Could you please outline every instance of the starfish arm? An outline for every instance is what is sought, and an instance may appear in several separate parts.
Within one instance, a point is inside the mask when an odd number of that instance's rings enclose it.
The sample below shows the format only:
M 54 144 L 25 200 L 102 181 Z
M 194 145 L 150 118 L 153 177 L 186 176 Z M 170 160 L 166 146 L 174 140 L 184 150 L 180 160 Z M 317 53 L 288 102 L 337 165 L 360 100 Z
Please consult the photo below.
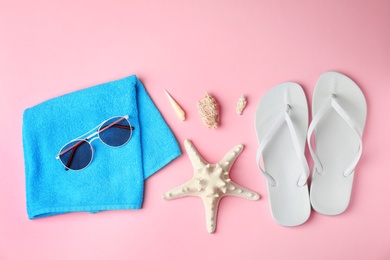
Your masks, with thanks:
M 202 157 L 196 149 L 192 142 L 190 140 L 186 139 L 184 142 L 185 148 L 188 154 L 188 156 L 195 170 L 202 168 L 208 164 Z
M 206 226 L 207 230 L 210 234 L 215 232 L 217 220 L 217 214 L 219 202 L 221 198 L 219 196 L 218 198 L 214 197 L 202 197 L 203 202 L 204 204 L 206 216 Z
M 242 152 L 244 148 L 245 147 L 241 144 L 234 146 L 218 163 L 219 164 L 228 172 L 229 172 L 232 166 L 237 158 Z
M 250 200 L 258 200 L 260 197 L 261 196 L 257 193 L 244 187 L 237 184 L 231 181 L 229 187 L 224 195 L 225 196 L 231 196 L 238 197 Z
M 166 200 L 170 200 L 187 196 L 193 196 L 195 195 L 191 188 L 192 187 L 194 182 L 195 181 L 191 180 L 187 182 L 164 193 L 162 197 Z

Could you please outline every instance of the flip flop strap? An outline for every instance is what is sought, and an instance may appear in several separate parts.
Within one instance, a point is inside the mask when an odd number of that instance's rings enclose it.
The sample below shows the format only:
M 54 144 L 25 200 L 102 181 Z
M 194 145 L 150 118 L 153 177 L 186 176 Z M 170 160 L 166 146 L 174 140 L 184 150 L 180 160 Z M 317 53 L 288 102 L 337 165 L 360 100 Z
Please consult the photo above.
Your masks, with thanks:
M 342 106 L 338 103 L 334 94 L 333 93 L 331 100 L 317 112 L 312 121 L 309 127 L 308 132 L 307 140 L 310 153 L 313 159 L 315 164 L 314 166 L 318 174 L 322 175 L 324 170 L 322 165 L 318 157 L 313 149 L 311 145 L 311 138 L 314 131 L 319 122 L 323 119 L 325 114 L 333 108 L 347 124 L 353 131 L 357 138 L 359 143 L 357 154 L 350 164 L 345 170 L 343 174 L 346 177 L 350 176 L 353 172 L 361 156 L 363 147 L 362 140 L 362 134 L 360 130 L 355 122 L 348 114 Z
M 297 182 L 298 186 L 304 186 L 306 183 L 309 176 L 309 168 L 306 159 L 304 155 L 304 151 L 299 141 L 296 130 L 292 121 L 289 115 L 289 112 L 291 108 L 289 104 L 287 106 L 286 112 L 284 112 L 270 129 L 263 138 L 260 143 L 257 151 L 256 158 L 257 163 L 260 170 L 268 182 L 272 186 L 276 186 L 276 181 L 269 173 L 264 170 L 260 164 L 260 160 L 262 157 L 262 153 L 269 143 L 273 138 L 285 121 L 287 123 L 290 134 L 294 147 L 296 153 L 303 168 L 303 172 Z

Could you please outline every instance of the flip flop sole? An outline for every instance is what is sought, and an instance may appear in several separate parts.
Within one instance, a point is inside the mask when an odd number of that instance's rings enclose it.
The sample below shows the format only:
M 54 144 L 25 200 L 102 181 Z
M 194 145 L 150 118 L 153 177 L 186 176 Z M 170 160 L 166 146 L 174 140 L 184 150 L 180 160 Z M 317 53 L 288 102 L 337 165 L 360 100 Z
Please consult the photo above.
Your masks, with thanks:
M 306 222 L 310 215 L 311 209 L 307 184 L 301 187 L 296 184 L 301 175 L 303 170 L 295 150 L 287 124 L 284 123 L 264 150 L 263 155 L 264 168 L 275 180 L 277 184 L 273 186 L 267 182 L 269 201 L 272 216 L 277 223 L 284 226 L 296 226 Z M 301 147 L 305 147 L 306 134 L 308 125 L 308 109 L 305 95 L 301 87 L 297 83 L 287 82 L 276 86 L 268 91 L 257 105 L 255 119 L 255 127 L 259 144 L 278 118 L 286 111 L 286 103 L 285 99 L 287 95 L 291 108 L 289 114 L 296 130 Z
M 353 131 L 334 109 L 330 109 L 323 117 L 314 130 L 316 151 L 317 156 L 323 167 L 323 173 L 319 174 L 314 166 L 313 169 L 310 193 L 311 203 L 314 210 L 320 213 L 328 215 L 336 215 L 340 214 L 346 210 L 349 204 L 354 177 L 354 173 L 347 177 L 343 175 L 344 172 L 356 155 L 359 147 L 359 143 L 356 136 Z M 363 132 L 366 119 L 367 108 L 365 98 L 358 85 L 345 75 L 335 72 L 326 72 L 320 76 L 316 84 L 313 95 L 312 108 L 313 119 L 318 111 L 329 102 L 333 95 L 337 96 L 337 101 L 354 121 L 359 129 Z

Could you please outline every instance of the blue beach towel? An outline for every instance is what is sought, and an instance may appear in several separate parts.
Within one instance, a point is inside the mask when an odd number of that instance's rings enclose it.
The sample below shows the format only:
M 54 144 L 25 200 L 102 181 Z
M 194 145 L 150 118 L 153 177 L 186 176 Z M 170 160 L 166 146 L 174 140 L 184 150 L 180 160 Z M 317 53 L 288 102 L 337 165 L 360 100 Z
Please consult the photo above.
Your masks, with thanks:
M 78 211 L 95 212 L 103 210 L 126 209 L 140 209 L 142 205 L 144 188 L 144 181 L 150 176 L 181 154 L 177 141 L 140 81 L 134 75 L 129 77 L 81 90 L 52 99 L 25 110 L 23 117 L 23 143 L 25 163 L 27 210 L 29 219 L 39 218 Z M 130 141 L 123 146 L 118 148 L 109 147 L 98 140 L 91 142 L 94 151 L 92 163 L 86 168 L 79 171 L 66 170 L 59 160 L 55 158 L 62 146 L 90 130 L 111 117 L 129 115 L 129 121 L 134 128 Z

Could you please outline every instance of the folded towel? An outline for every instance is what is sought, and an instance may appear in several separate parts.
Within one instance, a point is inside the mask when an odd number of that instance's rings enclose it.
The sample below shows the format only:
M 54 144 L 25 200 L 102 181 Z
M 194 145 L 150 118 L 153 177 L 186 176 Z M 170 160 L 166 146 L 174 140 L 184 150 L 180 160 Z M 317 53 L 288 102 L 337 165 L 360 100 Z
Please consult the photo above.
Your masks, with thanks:
M 144 186 L 143 181 L 181 154 L 177 141 L 140 81 L 134 75 L 122 79 L 81 90 L 52 99 L 25 110 L 23 117 L 23 143 L 25 163 L 27 210 L 29 219 L 39 218 L 78 211 L 95 212 L 102 210 L 125 209 L 140 209 L 142 205 Z M 55 158 L 61 148 L 67 143 L 92 129 L 110 117 L 129 115 L 129 121 L 134 128 L 130 141 L 120 148 L 112 148 L 97 140 L 91 143 L 94 150 L 93 160 L 88 167 L 80 171 L 66 171 L 60 161 Z

